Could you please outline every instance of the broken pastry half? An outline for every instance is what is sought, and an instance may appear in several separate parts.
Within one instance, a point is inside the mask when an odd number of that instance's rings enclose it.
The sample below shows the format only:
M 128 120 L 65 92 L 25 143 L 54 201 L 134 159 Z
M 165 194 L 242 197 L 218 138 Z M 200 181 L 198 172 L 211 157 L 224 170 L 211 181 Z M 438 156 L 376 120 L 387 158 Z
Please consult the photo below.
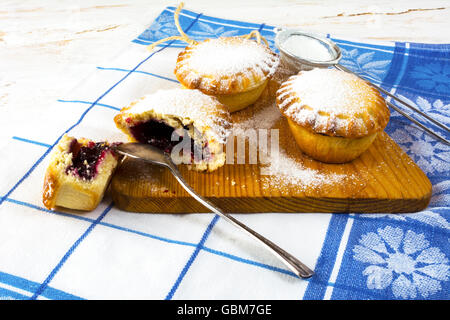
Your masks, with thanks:
M 95 142 L 85 138 L 77 139 L 68 135 L 64 135 L 56 146 L 52 153 L 50 162 L 45 175 L 43 191 L 43 204 L 49 209 L 53 209 L 57 207 L 63 207 L 72 209 L 89 211 L 95 209 L 102 199 L 111 177 L 118 163 L 118 156 L 113 150 L 109 144 L 105 142 Z
M 114 118 L 117 127 L 129 137 L 130 141 L 150 144 L 170 154 L 176 164 L 184 163 L 194 170 L 201 171 L 205 170 L 212 171 L 224 165 L 225 161 L 224 147 L 231 128 L 231 119 L 228 110 L 215 98 L 207 95 L 198 90 L 189 90 L 178 88 L 177 89 L 161 90 L 143 97 L 134 101 L 128 106 L 124 108 Z
M 279 57 L 265 44 L 241 37 L 222 37 L 214 39 L 209 39 L 187 46 L 178 56 L 175 72 L 176 77 L 185 88 L 192 89 L 198 89 L 204 93 L 215 97 L 232 112 L 240 110 L 254 103 L 261 95 L 275 71 L 279 63 Z

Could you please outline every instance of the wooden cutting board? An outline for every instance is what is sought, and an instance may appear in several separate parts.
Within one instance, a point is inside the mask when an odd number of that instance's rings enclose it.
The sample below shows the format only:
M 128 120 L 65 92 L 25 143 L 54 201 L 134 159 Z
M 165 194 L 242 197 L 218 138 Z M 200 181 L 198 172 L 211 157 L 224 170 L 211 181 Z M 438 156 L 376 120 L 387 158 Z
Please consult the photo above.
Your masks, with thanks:
M 280 158 L 276 165 L 248 164 L 248 156 L 244 164 L 230 164 L 210 173 L 192 171 L 183 165 L 179 166 L 181 173 L 194 189 L 226 212 L 237 213 L 280 212 L 353 212 L 362 213 L 383 212 L 388 213 L 420 211 L 428 205 L 431 197 L 431 182 L 421 170 L 385 132 L 379 134 L 371 147 L 356 160 L 345 164 L 327 164 L 316 161 L 301 153 L 297 146 L 285 120 L 281 115 L 274 103 L 275 92 L 282 81 L 281 77 L 271 82 L 261 99 L 254 105 L 232 115 L 236 133 L 249 132 L 253 129 L 278 129 Z M 168 170 L 148 164 L 139 160 L 125 159 L 116 171 L 110 185 L 110 192 L 116 206 L 125 211 L 157 213 L 189 213 L 209 211 L 186 193 L 172 176 Z

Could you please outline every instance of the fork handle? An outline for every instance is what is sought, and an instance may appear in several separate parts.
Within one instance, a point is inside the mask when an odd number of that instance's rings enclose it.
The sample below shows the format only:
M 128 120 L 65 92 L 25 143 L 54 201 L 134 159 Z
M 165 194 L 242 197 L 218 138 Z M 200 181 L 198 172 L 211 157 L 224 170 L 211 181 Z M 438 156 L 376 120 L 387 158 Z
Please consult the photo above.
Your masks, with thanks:
M 198 201 L 206 207 L 242 231 L 243 231 L 262 244 L 274 255 L 290 269 L 293 273 L 302 278 L 309 278 L 315 273 L 304 264 L 293 256 L 269 240 L 247 226 L 230 215 L 223 212 L 212 203 L 196 193 L 184 179 L 175 164 L 171 161 L 168 167 L 174 176 L 187 192 Z

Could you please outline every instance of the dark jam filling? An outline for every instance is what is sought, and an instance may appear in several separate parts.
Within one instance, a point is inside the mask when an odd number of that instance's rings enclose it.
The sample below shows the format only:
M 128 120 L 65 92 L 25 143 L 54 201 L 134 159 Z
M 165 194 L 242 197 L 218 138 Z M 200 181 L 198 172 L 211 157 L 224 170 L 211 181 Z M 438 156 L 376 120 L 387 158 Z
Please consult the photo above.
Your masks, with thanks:
M 135 125 L 130 128 L 130 132 L 137 141 L 142 143 L 146 143 L 156 147 L 168 153 L 171 153 L 174 146 L 180 143 L 185 139 L 189 139 L 191 155 L 191 160 L 199 161 L 202 156 L 202 147 L 195 143 L 193 139 L 189 137 L 187 133 L 188 127 L 183 127 L 186 131 L 183 137 L 176 132 L 174 133 L 175 129 L 162 121 L 152 119 Z M 205 148 L 208 147 L 206 143 Z
M 100 163 L 103 159 L 108 151 L 112 152 L 111 148 L 104 142 L 89 142 L 86 146 L 82 146 L 75 138 L 70 145 L 70 151 L 72 154 L 72 165 L 67 168 L 66 173 L 70 172 L 75 175 L 85 180 L 90 180 L 94 178 L 97 173 L 97 168 Z

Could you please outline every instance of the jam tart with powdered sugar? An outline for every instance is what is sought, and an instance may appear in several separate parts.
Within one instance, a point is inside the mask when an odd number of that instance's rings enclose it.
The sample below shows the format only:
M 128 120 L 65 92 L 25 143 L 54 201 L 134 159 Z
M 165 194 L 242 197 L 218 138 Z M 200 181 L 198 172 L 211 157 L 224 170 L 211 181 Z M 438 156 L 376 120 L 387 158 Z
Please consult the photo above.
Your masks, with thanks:
M 125 133 L 132 142 L 147 143 L 170 153 L 174 161 L 186 163 L 195 170 L 201 171 L 205 170 L 212 171 L 224 165 L 225 157 L 224 147 L 231 128 L 231 118 L 227 109 L 215 98 L 207 95 L 198 90 L 189 90 L 178 88 L 176 89 L 160 90 L 152 94 L 147 95 L 134 101 L 128 106 L 122 109 L 114 118 L 117 127 Z M 174 149 L 179 144 L 184 150 Z M 183 151 L 182 158 L 179 158 L 179 151 Z
M 183 86 L 189 89 L 198 89 L 206 94 L 214 96 L 222 103 L 227 106 L 230 112 L 238 111 L 253 103 L 259 98 L 276 69 L 279 63 L 279 57 L 268 46 L 253 40 L 240 37 L 221 37 L 214 39 L 210 39 L 187 46 L 178 56 L 175 72 L 177 78 Z
M 314 69 L 310 71 L 303 71 L 291 77 L 283 83 L 277 92 L 277 104 L 282 113 L 287 119 L 291 130 L 301 150 L 316 160 L 332 163 L 341 163 L 350 161 L 356 158 L 370 146 L 376 137 L 378 132 L 383 131 L 389 121 L 390 113 L 385 101 L 378 91 L 367 83 L 354 75 L 334 69 Z
M 257 30 L 253 30 L 249 34 L 231 37 L 221 37 L 214 39 L 208 39 L 198 42 L 190 38 L 182 29 L 179 22 L 179 14 L 184 4 L 180 3 L 174 13 L 174 21 L 180 36 L 172 36 L 159 40 L 148 46 L 150 52 L 158 45 L 170 40 L 180 40 L 189 44 L 178 56 L 175 72 L 176 77 L 186 89 L 198 89 L 204 93 L 215 97 L 228 108 L 229 112 L 234 112 L 242 109 L 254 103 L 262 94 L 279 63 L 279 57 L 270 49 L 267 41 Z

